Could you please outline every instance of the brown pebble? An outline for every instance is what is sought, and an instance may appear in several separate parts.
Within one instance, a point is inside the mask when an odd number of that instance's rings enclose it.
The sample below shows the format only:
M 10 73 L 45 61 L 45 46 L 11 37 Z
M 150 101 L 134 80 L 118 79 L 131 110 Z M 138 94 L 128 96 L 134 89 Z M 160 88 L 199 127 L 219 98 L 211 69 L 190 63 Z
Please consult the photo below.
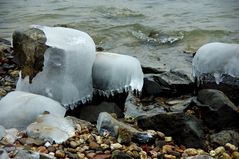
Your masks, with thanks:
M 64 158 L 65 156 L 65 152 L 62 150 L 57 150 L 55 153 L 56 158 L 57 157 Z
M 164 157 L 164 159 L 176 159 L 176 156 L 171 155 L 167 154 L 165 154 Z
M 57 149 L 53 146 L 50 146 L 46 149 L 50 152 L 55 152 L 56 150 Z
M 231 156 L 232 158 L 233 159 L 239 159 L 239 152 L 238 151 L 234 151 Z
M 44 153 L 48 153 L 48 151 L 46 147 L 45 146 L 41 146 L 37 148 L 37 152 Z
M 96 153 L 92 153 L 94 152 L 86 154 L 86 157 L 90 158 L 88 159 L 93 159 L 96 155 Z
M 97 143 L 93 141 L 92 140 L 89 144 L 89 148 L 92 149 L 96 149 L 100 147 L 101 146 Z

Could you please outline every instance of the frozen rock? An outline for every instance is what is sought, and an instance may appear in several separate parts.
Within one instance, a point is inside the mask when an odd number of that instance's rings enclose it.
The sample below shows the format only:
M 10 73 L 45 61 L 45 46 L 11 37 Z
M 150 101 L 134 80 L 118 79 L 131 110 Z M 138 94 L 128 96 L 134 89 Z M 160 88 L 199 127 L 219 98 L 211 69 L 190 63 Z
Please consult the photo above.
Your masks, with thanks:
M 74 136 L 75 134 L 75 130 L 74 125 L 72 121 L 62 117 L 57 116 L 50 114 L 42 114 L 44 115 L 39 115 L 36 121 L 28 126 L 27 129 L 27 133 L 29 137 L 43 139 L 46 141 L 52 142 L 54 141 L 57 143 L 61 143 L 65 141 L 70 137 Z
M 25 92 L 17 91 L 13 91 L 8 94 L 3 98 L 0 101 L 0 125 L 2 125 L 6 128 L 13 128 L 11 127 L 17 128 L 24 129 L 31 123 L 35 120 L 37 116 L 45 111 L 47 111 L 57 116 L 61 116 L 63 117 L 65 113 L 65 108 L 61 106 L 61 104 L 49 98 L 43 96 Z
M 34 26 L 24 31 L 16 31 L 13 35 L 13 44 L 15 52 L 19 52 L 17 55 L 20 66 L 22 66 L 22 72 L 17 84 L 17 90 L 25 91 L 40 94 L 51 98 L 60 102 L 67 108 L 73 108 L 80 102 L 84 103 L 91 98 L 93 90 L 92 83 L 92 68 L 95 57 L 95 44 L 91 37 L 86 33 L 74 29 L 59 27 Z
M 237 66 L 239 62 L 239 45 L 237 44 L 231 44 L 215 42 L 216 43 L 211 43 L 204 45 L 198 49 L 197 53 L 196 54 L 193 59 L 192 66 L 193 64 L 193 77 L 197 78 L 199 82 L 200 81 L 201 81 L 203 77 L 203 74 L 207 74 L 208 73 L 213 75 L 217 84 L 218 84 L 223 81 L 224 74 L 225 75 L 229 75 L 232 77 L 239 77 L 239 70 Z
M 93 67 L 93 86 L 96 90 L 96 92 L 98 92 L 103 95 L 108 97 L 117 93 L 127 92 L 131 90 L 141 91 L 143 86 L 143 80 L 144 76 L 141 67 L 140 62 L 135 58 L 130 56 L 112 53 L 106 52 L 99 52 L 96 54 L 96 58 Z
M 0 159 L 9 159 L 9 157 L 6 151 L 7 150 L 1 149 L 0 150 Z

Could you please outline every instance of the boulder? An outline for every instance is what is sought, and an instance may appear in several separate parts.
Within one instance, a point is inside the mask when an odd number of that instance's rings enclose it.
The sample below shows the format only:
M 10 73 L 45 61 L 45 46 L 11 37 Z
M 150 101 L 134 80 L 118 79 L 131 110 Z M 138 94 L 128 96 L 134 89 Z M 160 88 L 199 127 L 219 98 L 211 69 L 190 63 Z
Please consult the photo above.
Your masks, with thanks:
M 18 91 L 14 91 L 9 93 L 4 97 L 0 100 L 0 125 L 4 126 L 6 129 L 9 128 L 14 128 L 25 129 L 30 123 L 34 122 L 37 117 L 37 116 L 46 111 L 57 116 L 59 116 L 63 117 L 65 114 L 65 108 L 59 103 L 49 98 L 40 95 L 24 92 Z
M 211 89 L 204 89 L 200 91 L 199 92 L 197 96 L 197 102 L 198 100 L 197 106 L 200 110 L 201 114 L 201 118 L 206 125 L 207 126 L 211 129 L 222 130 L 232 128 L 239 128 L 238 122 L 239 120 L 239 110 L 228 98 L 223 92 L 217 90 Z
M 169 71 L 157 74 L 146 74 L 144 80 L 144 84 L 142 94 L 146 96 L 151 96 L 149 95 L 158 96 L 158 95 L 167 96 L 178 95 L 185 94 L 193 92 L 194 86 L 193 81 L 191 75 L 185 72 L 179 70 L 177 71 Z
M 173 137 L 176 143 L 185 145 L 187 147 L 203 147 L 204 145 L 204 134 L 201 122 L 195 117 L 189 114 L 186 114 L 182 112 L 170 112 L 168 113 L 160 113 L 156 115 L 148 116 L 144 116 L 137 118 L 137 123 L 139 127 L 145 130 L 146 129 L 151 129 L 162 132 L 169 136 Z
M 36 121 L 28 126 L 27 129 L 27 135 L 32 138 L 43 139 L 44 141 L 48 141 L 52 143 L 53 141 L 57 143 L 61 143 L 65 141 L 69 138 L 75 135 L 75 129 L 72 120 L 69 120 L 63 117 L 56 116 L 51 114 L 42 114 L 44 115 L 39 115 Z
M 217 133 L 213 133 L 215 134 L 210 135 L 210 143 L 212 143 L 214 147 L 220 146 L 224 146 L 227 144 L 225 143 L 230 143 L 238 147 L 239 145 L 239 133 L 233 130 L 224 130 Z

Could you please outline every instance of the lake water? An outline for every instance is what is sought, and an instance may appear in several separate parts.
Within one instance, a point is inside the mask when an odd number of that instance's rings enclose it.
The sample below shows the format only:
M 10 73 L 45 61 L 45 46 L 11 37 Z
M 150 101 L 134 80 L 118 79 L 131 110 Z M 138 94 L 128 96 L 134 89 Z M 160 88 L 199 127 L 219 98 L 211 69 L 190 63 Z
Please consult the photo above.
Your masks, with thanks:
M 0 0 L 0 37 L 5 38 L 10 40 L 14 30 L 26 27 L 32 24 L 51 25 L 61 24 L 68 27 L 79 29 L 88 33 L 93 37 L 96 45 L 101 46 L 107 51 L 131 55 L 137 57 L 144 66 L 162 67 L 167 69 L 176 70 L 180 69 L 190 71 L 192 55 L 184 53 L 184 51 L 193 51 L 205 43 L 217 41 L 222 42 L 239 43 L 239 0 Z

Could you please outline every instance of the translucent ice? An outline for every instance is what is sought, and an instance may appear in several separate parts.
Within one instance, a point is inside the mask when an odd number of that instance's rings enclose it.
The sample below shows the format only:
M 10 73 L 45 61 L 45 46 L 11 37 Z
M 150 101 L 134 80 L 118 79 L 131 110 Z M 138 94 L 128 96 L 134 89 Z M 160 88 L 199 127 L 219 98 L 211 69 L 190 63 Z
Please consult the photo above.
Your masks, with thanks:
M 36 121 L 28 126 L 27 129 L 27 135 L 33 138 L 38 138 L 46 140 L 44 141 L 48 141 L 52 142 L 54 141 L 57 143 L 61 143 L 65 141 L 70 137 L 74 136 L 75 134 L 75 130 L 72 121 L 67 119 L 63 117 L 56 116 L 51 114 L 42 114 L 44 115 L 39 115 Z
M 128 92 L 130 90 L 134 90 L 141 91 L 142 89 L 144 76 L 141 68 L 140 63 L 136 58 L 130 56 L 112 53 L 106 52 L 99 52 L 96 54 L 96 58 L 93 67 L 93 86 L 96 90 L 98 92 L 103 95 L 107 96 L 114 95 L 115 92 L 120 93 L 124 91 Z
M 0 125 L 2 125 L 6 128 L 12 128 L 12 127 L 16 128 L 25 129 L 30 123 L 34 122 L 37 116 L 45 111 L 47 111 L 55 115 L 64 117 L 65 113 L 65 108 L 61 106 L 61 104 L 49 98 L 43 96 L 25 92 L 18 91 L 15 91 L 8 93 L 5 97 L 0 100 Z
M 47 39 L 45 44 L 49 47 L 44 54 L 44 64 L 43 71 L 38 73 L 33 79 L 31 84 L 29 82 L 29 78 L 28 76 L 23 79 L 19 78 L 17 85 L 17 90 L 25 91 L 43 95 L 51 98 L 60 102 L 67 108 L 70 106 L 73 108 L 76 103 L 80 102 L 84 102 L 90 99 L 92 95 L 93 90 L 92 83 L 92 69 L 93 63 L 95 59 L 95 46 L 94 42 L 91 37 L 87 34 L 78 30 L 68 28 L 58 27 L 36 26 L 31 27 L 37 28 L 43 31 Z
M 233 77 L 239 77 L 239 66 L 238 68 L 239 60 L 239 44 L 231 44 L 215 42 L 216 43 L 211 43 L 204 45 L 198 49 L 198 50 L 196 54 L 193 59 L 192 66 L 193 64 L 193 77 L 197 78 L 199 82 L 201 77 L 201 75 L 207 73 L 212 74 L 215 78 L 216 83 L 219 84 L 223 79 L 223 75 L 229 75 Z

